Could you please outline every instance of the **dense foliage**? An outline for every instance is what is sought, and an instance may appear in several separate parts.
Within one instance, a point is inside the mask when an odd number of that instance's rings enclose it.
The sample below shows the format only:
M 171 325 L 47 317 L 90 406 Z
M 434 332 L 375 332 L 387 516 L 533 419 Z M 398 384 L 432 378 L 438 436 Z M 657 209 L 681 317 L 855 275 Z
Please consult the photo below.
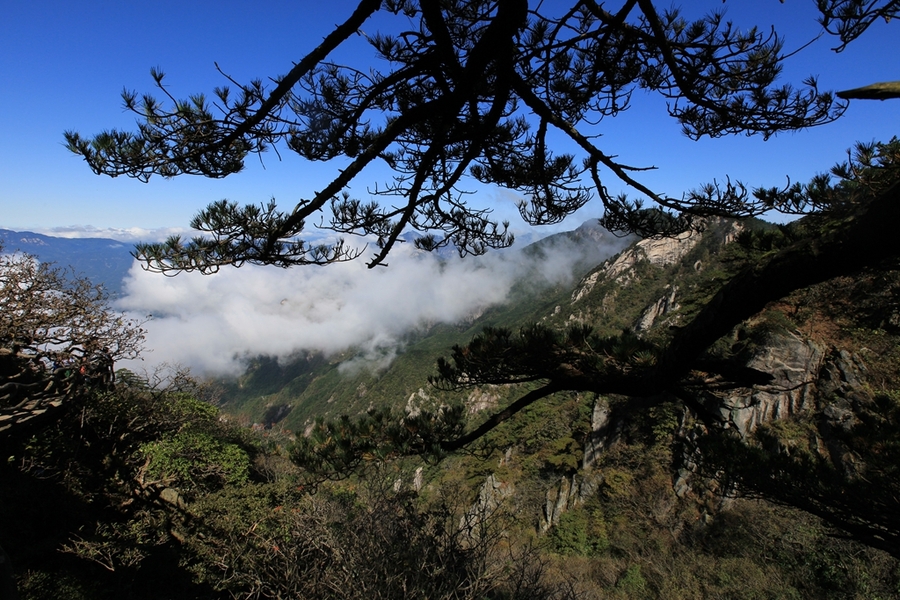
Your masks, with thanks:
M 22 594 L 27 598 L 285 598 L 393 598 L 400 597 L 459 598 L 506 598 L 565 597 L 564 590 L 542 580 L 540 565 L 526 555 L 504 555 L 500 548 L 500 516 L 486 515 L 465 529 L 458 526 L 464 507 L 458 504 L 421 505 L 414 493 L 394 490 L 390 472 L 374 473 L 349 485 L 315 488 L 290 464 L 282 447 L 219 420 L 215 407 L 196 398 L 207 392 L 185 379 L 158 388 L 130 373 L 121 373 L 116 391 L 91 390 L 67 406 L 69 412 L 28 439 L 3 439 L 3 489 L 0 500 L 5 515 L 17 514 L 16 520 L 4 519 L 0 534 L 18 570 Z
M 0 254 L 0 389 L 0 432 L 30 424 L 75 396 L 88 384 L 111 385 L 113 360 L 136 357 L 142 345 L 144 332 L 138 323 L 111 309 L 106 292 L 83 278 L 70 276 L 63 270 L 24 254 Z

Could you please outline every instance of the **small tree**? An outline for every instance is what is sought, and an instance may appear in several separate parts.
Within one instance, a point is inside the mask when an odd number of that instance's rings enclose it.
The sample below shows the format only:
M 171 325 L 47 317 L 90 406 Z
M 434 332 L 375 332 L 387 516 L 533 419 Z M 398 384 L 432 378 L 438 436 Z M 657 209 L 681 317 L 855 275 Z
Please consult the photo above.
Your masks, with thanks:
M 77 395 L 87 384 L 111 385 L 113 360 L 138 357 L 144 337 L 140 324 L 111 309 L 105 292 L 85 279 L 68 277 L 64 271 L 24 254 L 1 254 L 0 259 L 0 432 L 25 422 Z

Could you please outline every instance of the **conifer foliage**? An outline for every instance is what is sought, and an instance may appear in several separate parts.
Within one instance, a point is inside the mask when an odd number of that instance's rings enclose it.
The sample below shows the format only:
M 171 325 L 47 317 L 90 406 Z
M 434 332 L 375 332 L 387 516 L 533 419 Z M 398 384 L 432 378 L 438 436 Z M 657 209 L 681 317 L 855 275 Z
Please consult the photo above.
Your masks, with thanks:
M 512 244 L 507 224 L 494 221 L 489 210 L 467 202 L 474 181 L 510 189 L 525 198 L 518 208 L 529 224 L 557 223 L 596 195 L 605 207 L 604 225 L 613 230 L 661 236 L 699 226 L 701 216 L 748 216 L 773 208 L 748 194 L 743 185 L 705 186 L 678 199 L 655 192 L 640 181 L 647 165 L 628 165 L 616 157 L 616 149 L 601 147 L 595 126 L 629 107 L 636 90 L 655 92 L 666 99 L 669 113 L 692 139 L 740 133 L 765 136 L 822 124 L 838 118 L 847 106 L 808 78 L 798 87 L 776 81 L 786 56 L 783 39 L 773 32 L 730 22 L 721 10 L 694 20 L 650 0 L 630 0 L 612 5 L 586 0 L 565 5 L 512 0 L 363 0 L 318 46 L 302 56 L 286 74 L 272 78 L 272 87 L 260 80 L 237 82 L 183 99 L 170 94 L 160 70 L 151 71 L 161 97 L 125 91 L 123 104 L 139 118 L 137 132 L 110 130 L 88 138 L 72 131 L 65 133 L 68 149 L 82 156 L 96 173 L 147 179 L 191 174 L 219 178 L 241 171 L 248 156 L 285 148 L 310 161 L 344 160 L 331 182 L 285 211 L 274 203 L 244 206 L 221 200 L 199 212 L 190 225 L 206 234 L 189 241 L 173 238 L 163 244 L 139 245 L 137 254 L 151 270 L 212 272 L 222 266 L 254 263 L 284 266 L 327 263 L 355 258 L 360 252 L 345 244 L 310 245 L 301 240 L 306 222 L 314 217 L 336 233 L 373 236 L 378 246 L 368 265 L 382 265 L 404 231 L 423 232 L 416 245 L 427 250 L 452 245 L 464 256 Z M 897 0 L 818 2 L 825 29 L 840 36 L 843 47 L 877 19 L 897 16 Z M 373 60 L 356 64 L 337 64 L 335 54 L 370 26 L 377 14 L 385 30 L 366 36 Z M 394 181 L 370 186 L 374 202 L 351 197 L 346 187 L 375 162 L 389 166 Z M 626 183 L 638 196 L 633 200 L 606 192 L 609 178 Z

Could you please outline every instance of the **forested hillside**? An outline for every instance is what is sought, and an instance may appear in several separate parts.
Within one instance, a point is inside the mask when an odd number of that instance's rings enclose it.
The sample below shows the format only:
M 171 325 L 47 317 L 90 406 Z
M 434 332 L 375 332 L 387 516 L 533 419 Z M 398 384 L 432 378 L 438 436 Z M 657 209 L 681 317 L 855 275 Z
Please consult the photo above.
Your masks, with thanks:
M 832 507 L 825 496 L 855 494 L 844 480 L 862 476 L 874 456 L 880 466 L 896 417 L 900 279 L 892 270 L 836 279 L 786 297 L 735 330 L 712 349 L 708 359 L 770 375 L 762 385 L 716 384 L 717 375 L 710 373 L 698 398 L 658 397 L 635 403 L 613 395 L 562 393 L 528 407 L 468 448 L 471 452 L 435 463 L 413 464 L 396 481 L 427 499 L 449 485 L 468 492 L 473 511 L 511 511 L 506 527 L 531 543 L 586 597 L 894 597 L 897 582 L 895 558 L 859 544 L 859 540 L 895 552 L 890 527 L 872 515 L 893 485 L 879 470 L 879 495 Z M 275 432 L 309 434 L 314 419 L 389 408 L 400 416 L 460 403 L 474 423 L 528 391 L 529 386 L 483 385 L 459 393 L 428 386 L 426 376 L 435 372 L 435 359 L 485 327 L 520 329 L 536 322 L 555 331 L 588 324 L 601 336 L 632 332 L 635 345 L 663 337 L 689 320 L 728 279 L 758 257 L 797 235 L 798 227 L 721 220 L 711 223 L 705 234 L 639 242 L 587 272 L 576 285 L 524 296 L 457 328 L 439 327 L 416 339 L 384 371 L 340 371 L 341 362 L 353 356 L 307 359 L 279 366 L 274 360 L 258 360 L 242 379 L 243 390 L 226 393 L 223 410 L 239 412 L 240 391 L 249 397 L 253 386 L 272 386 L 241 413 Z M 880 529 L 888 544 L 873 543 L 872 532 Z M 801 461 L 795 465 L 770 463 L 784 459 Z M 710 434 L 733 431 L 735 439 Z M 760 450 L 747 456 L 745 443 Z M 304 370 L 293 379 L 291 369 Z
M 14 341 L 25 320 L 9 321 L 4 333 L 2 430 L 4 515 L 0 536 L 23 598 L 398 597 L 489 598 L 887 598 L 899 596 L 896 494 L 900 326 L 900 277 L 891 262 L 799 290 L 771 304 L 710 347 L 683 391 L 642 398 L 584 391 L 559 392 L 518 408 L 455 452 L 415 441 L 479 430 L 540 383 L 447 385 L 436 359 L 475 360 L 481 344 L 540 338 L 544 352 L 556 353 L 560 338 L 633 369 L 655 360 L 652 348 L 680 330 L 736 274 L 822 227 L 809 219 L 786 226 L 710 219 L 704 232 L 641 241 L 596 265 L 585 264 L 577 281 L 549 286 L 520 282 L 509 301 L 455 326 L 433 326 L 413 335 L 387 368 L 372 371 L 351 351 L 336 357 L 307 352 L 288 362 L 259 357 L 236 382 L 200 382 L 179 371 L 149 380 L 121 370 L 113 389 L 94 359 L 101 330 L 117 354 L 133 351 L 140 329 L 118 329 L 120 321 L 87 284 L 73 290 L 73 306 L 91 306 L 98 330 L 69 329 L 69 345 L 44 359 L 40 343 L 27 348 Z M 25 256 L 4 262 L 8 315 L 46 321 L 66 282 L 46 266 L 35 269 Z M 531 247 L 534 256 L 560 242 L 596 243 L 584 229 Z M 460 419 L 465 429 L 427 432 L 432 423 Z M 34 280 L 47 295 L 18 295 Z M 510 366 L 531 351 L 511 346 Z M 355 573 L 352 590 L 346 589 L 347 572 Z
M 129 244 L 112 239 L 98 238 L 68 239 L 25 231 L 15 231 L 0 229 L 0 243 L 7 252 L 23 252 L 35 256 L 43 262 L 53 263 L 64 268 L 71 268 L 72 274 L 86 278 L 96 285 L 103 285 L 109 294 L 115 297 L 123 292 L 123 281 L 134 261 Z
M 423 324 L 418 330 L 412 331 L 397 346 L 385 350 L 384 356 L 370 356 L 351 347 L 339 355 L 325 356 L 313 349 L 299 349 L 295 356 L 281 359 L 264 356 L 251 360 L 245 373 L 237 380 L 223 379 L 222 409 L 229 413 L 269 427 L 275 425 L 293 431 L 308 425 L 317 418 L 362 413 L 371 408 L 396 407 L 398 397 L 418 405 L 423 396 L 434 396 L 437 392 L 428 385 L 428 378 L 434 374 L 436 360 L 455 344 L 465 343 L 486 326 L 516 327 L 543 318 L 564 298 L 571 294 L 571 287 L 583 276 L 608 256 L 612 248 L 622 248 L 628 241 L 618 240 L 598 225 L 596 220 L 589 220 L 575 230 L 549 236 L 524 248 L 520 260 L 526 263 L 523 277 L 510 289 L 508 302 L 500 306 L 479 309 L 463 321 L 456 323 Z M 547 257 L 553 257 L 558 264 L 553 281 L 547 278 Z
M 262 203 L 216 200 L 190 222 L 199 235 L 136 246 L 135 255 L 147 271 L 173 275 L 252 266 L 310 269 L 360 259 L 370 268 L 387 267 L 405 239 L 418 251 L 456 252 L 461 259 L 512 246 L 512 228 L 496 209 L 512 197 L 522 219 L 532 225 L 556 224 L 595 201 L 603 228 L 641 238 L 614 256 L 585 262 L 575 282 L 522 275 L 507 304 L 476 312 L 454 324 L 425 323 L 381 356 L 353 351 L 328 355 L 300 347 L 292 360 L 259 356 L 236 381 L 205 381 L 177 369 L 143 376 L 114 366 L 140 353 L 144 325 L 112 310 L 106 292 L 22 255 L 0 255 L 0 589 L 10 598 L 280 598 L 489 600 L 639 598 L 900 598 L 900 246 L 900 140 L 858 142 L 829 173 L 774 188 L 753 188 L 731 176 L 674 191 L 606 125 L 647 98 L 692 141 L 747 134 L 765 139 L 833 123 L 851 109 L 844 97 L 884 97 L 891 85 L 833 94 L 811 76 L 779 78 L 805 40 L 786 42 L 763 11 L 734 23 L 719 9 L 701 13 L 652 1 L 551 3 L 522 0 L 359 0 L 283 61 L 286 71 L 244 80 L 221 67 L 222 86 L 179 97 L 160 68 L 151 69 L 154 93 L 122 92 L 122 103 L 137 122 L 133 131 L 111 127 L 91 136 L 65 131 L 65 144 L 97 174 L 143 181 L 191 175 L 227 179 L 267 152 L 300 160 L 295 193 Z M 874 25 L 900 17 L 900 0 L 815 2 L 815 35 L 833 35 L 840 52 Z M 591 243 L 589 229 L 531 247 L 535 257 L 558 242 Z M 626 136 L 661 153 L 654 127 Z M 773 211 L 797 220 L 777 227 L 755 219 Z M 320 182 L 305 177 L 311 164 L 328 172 Z M 715 177 L 696 160 L 698 178 Z

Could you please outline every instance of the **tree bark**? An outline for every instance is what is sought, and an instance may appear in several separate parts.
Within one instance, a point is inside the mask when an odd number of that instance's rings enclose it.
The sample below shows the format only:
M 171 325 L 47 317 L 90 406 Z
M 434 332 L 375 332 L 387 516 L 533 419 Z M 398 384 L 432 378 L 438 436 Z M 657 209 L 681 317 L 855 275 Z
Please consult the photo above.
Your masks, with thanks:
M 836 92 L 836 95 L 843 99 L 857 99 L 880 100 L 893 99 L 900 98 L 900 81 L 893 81 L 891 82 L 882 82 L 848 90 Z

